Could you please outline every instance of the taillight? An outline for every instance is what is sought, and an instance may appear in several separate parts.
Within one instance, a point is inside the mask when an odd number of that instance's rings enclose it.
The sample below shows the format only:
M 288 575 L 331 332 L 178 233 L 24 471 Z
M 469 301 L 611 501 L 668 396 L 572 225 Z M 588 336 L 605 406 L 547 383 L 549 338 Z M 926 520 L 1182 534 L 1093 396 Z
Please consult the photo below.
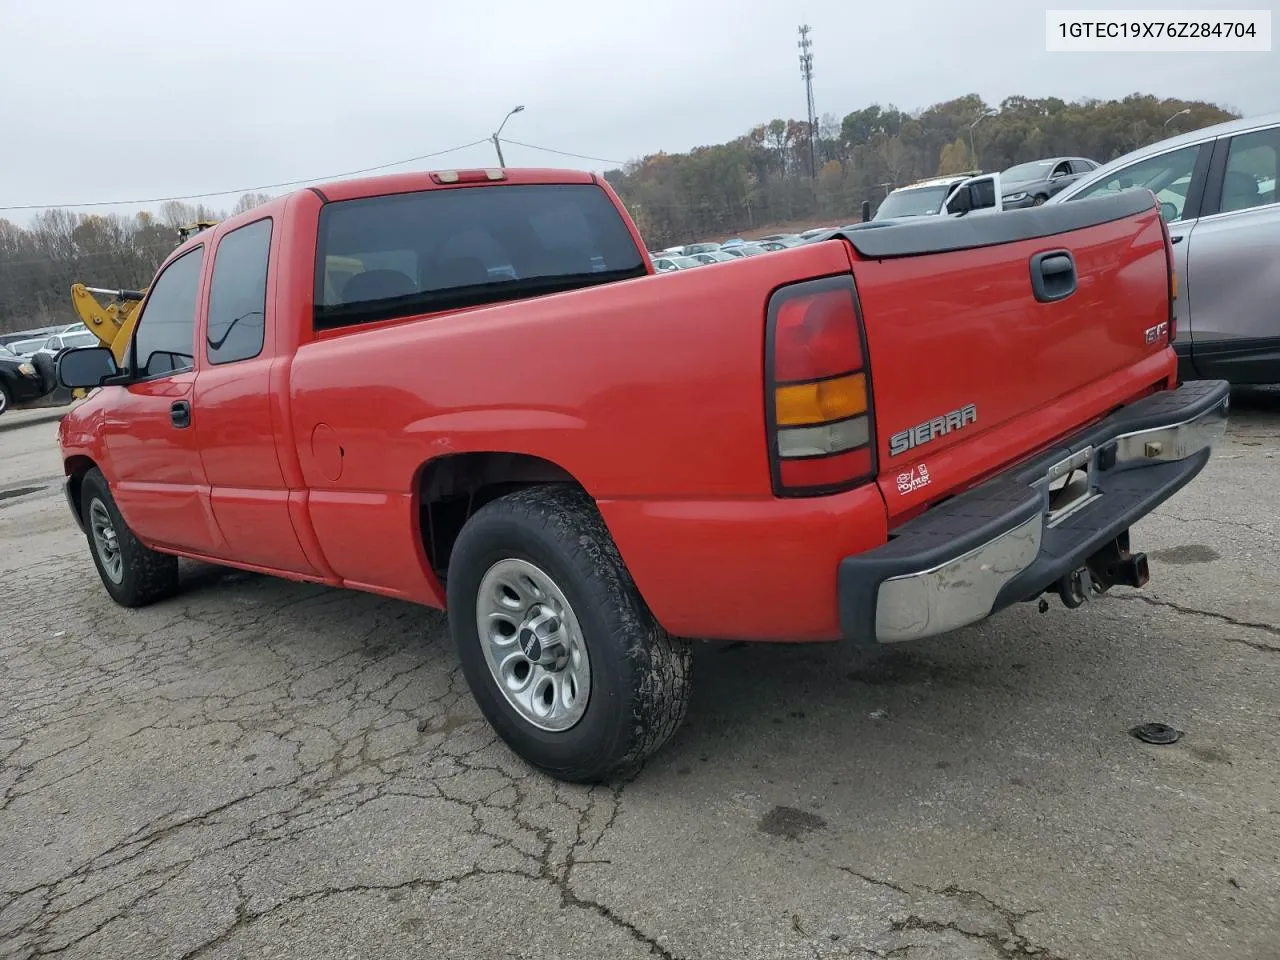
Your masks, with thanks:
M 870 384 L 852 277 L 848 275 L 796 283 L 778 290 L 769 301 L 766 331 L 766 404 L 773 492 L 778 496 L 810 496 L 842 491 L 874 478 L 876 467 Z

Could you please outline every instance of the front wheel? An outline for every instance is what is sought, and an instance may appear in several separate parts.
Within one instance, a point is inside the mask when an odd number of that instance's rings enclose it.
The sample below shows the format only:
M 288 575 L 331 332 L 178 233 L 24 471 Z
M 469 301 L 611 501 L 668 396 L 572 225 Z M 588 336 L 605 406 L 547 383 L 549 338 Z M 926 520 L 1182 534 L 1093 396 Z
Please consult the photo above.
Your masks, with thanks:
M 123 519 L 102 473 L 96 467 L 87 473 L 82 481 L 80 499 L 81 513 L 93 560 L 108 593 L 116 603 L 126 607 L 142 607 L 166 598 L 177 592 L 179 581 L 178 561 L 176 557 L 151 550 L 136 538 Z
M 462 528 L 450 557 L 447 587 L 450 626 L 465 677 L 482 712 L 507 745 L 530 764 L 559 779 L 574 782 L 598 782 L 629 775 L 671 738 L 686 715 L 691 683 L 691 651 L 689 643 L 669 637 L 655 621 L 631 579 L 593 501 L 578 488 L 548 484 L 524 489 L 496 499 L 478 510 Z
M 1036 195 L 1033 199 L 1033 206 L 1037 206 L 1042 205 L 1047 202 L 1047 197 L 1043 195 Z
M 4 383 L 0 381 L 0 415 L 4 414 L 9 408 L 10 402 L 10 398 L 8 390 Z

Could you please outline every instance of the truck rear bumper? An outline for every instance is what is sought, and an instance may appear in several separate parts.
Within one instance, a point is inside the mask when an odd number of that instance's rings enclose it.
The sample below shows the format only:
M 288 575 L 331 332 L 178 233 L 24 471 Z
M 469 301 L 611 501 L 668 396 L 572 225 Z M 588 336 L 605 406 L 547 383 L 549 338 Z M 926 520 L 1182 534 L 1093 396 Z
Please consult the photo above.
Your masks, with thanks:
M 934 508 L 900 527 L 886 545 L 842 560 L 838 572 L 839 618 L 843 636 L 857 641 L 898 642 L 942 634 L 976 622 L 1013 603 L 1034 599 L 1108 550 L 1137 521 L 1192 480 L 1208 462 L 1211 448 L 1225 433 L 1230 393 L 1226 381 L 1194 381 L 1137 401 L 1045 453 Z M 1075 478 L 1067 492 L 1054 492 L 1063 475 Z

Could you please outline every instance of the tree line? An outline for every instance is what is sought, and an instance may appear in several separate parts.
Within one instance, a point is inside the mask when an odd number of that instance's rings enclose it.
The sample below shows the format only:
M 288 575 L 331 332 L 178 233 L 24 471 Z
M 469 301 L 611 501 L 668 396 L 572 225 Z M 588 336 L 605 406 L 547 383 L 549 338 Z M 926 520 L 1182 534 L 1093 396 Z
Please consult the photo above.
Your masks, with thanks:
M 817 227 L 857 221 L 863 200 L 876 208 L 892 188 L 929 177 L 975 170 L 997 171 L 1025 161 L 1057 156 L 1081 156 L 1104 162 L 1169 136 L 1236 118 L 1240 114 L 1210 103 L 1133 94 L 1122 99 L 1066 101 L 1056 98 L 1008 97 L 995 108 L 974 93 L 911 112 L 875 103 L 838 119 L 828 114 L 811 131 L 806 121 L 774 119 L 729 142 L 696 148 L 686 153 L 656 153 L 605 174 L 628 207 L 652 250 L 672 244 L 718 239 L 763 226 L 807 220 Z
M 773 224 L 807 221 L 816 226 L 856 221 L 863 200 L 876 207 L 890 189 L 925 177 L 971 170 L 1002 170 L 1016 163 L 1052 156 L 1079 155 L 1103 162 L 1164 137 L 1235 118 L 1239 114 L 1214 104 L 1134 94 L 1119 100 L 1067 100 L 1010 96 L 994 107 L 972 94 L 913 111 L 873 104 L 839 118 L 828 114 L 812 130 L 805 121 L 774 119 L 729 142 L 699 147 L 684 153 L 656 152 L 605 174 L 637 222 L 650 248 L 727 236 Z M 75 321 L 68 290 L 74 281 L 109 288 L 141 288 L 149 283 L 157 266 L 178 242 L 177 228 L 197 220 L 221 219 L 225 213 L 172 201 L 157 210 L 132 216 L 83 214 L 57 208 L 39 213 L 24 229 L 0 217 L 0 332 Z M 246 194 L 234 205 L 233 214 L 265 202 L 265 194 Z
M 24 229 L 0 217 L 0 333 L 73 322 L 78 319 L 71 305 L 70 288 L 73 283 L 116 289 L 138 289 L 149 285 L 160 262 L 179 244 L 179 228 L 200 220 L 217 220 L 226 217 L 226 212 L 169 200 L 156 213 L 142 212 L 134 216 L 86 214 L 60 209 L 42 210 Z M 241 196 L 231 212 L 237 213 L 269 200 L 266 195 L 253 193 Z

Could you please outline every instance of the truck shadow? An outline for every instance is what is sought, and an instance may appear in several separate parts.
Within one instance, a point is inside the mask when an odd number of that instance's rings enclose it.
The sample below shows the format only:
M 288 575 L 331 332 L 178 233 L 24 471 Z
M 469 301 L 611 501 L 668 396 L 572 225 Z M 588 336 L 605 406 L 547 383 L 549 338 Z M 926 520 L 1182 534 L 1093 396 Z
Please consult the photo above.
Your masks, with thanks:
M 904 790 L 949 768 L 1014 776 L 1027 763 L 1052 762 L 1064 739 L 1087 745 L 1101 738 L 1123 744 L 1127 727 L 1147 718 L 1132 708 L 1135 682 L 1174 698 L 1195 672 L 1174 650 L 1153 675 L 1150 648 L 1121 642 L 1124 627 L 1108 614 L 1120 605 L 1104 599 L 1085 611 L 1013 609 L 982 626 L 917 644 L 860 648 L 831 644 L 753 644 L 700 641 L 695 644 L 695 690 L 686 723 L 637 778 L 660 785 L 676 775 L 688 786 L 702 769 L 719 777 L 763 776 L 781 786 L 828 775 L 840 781 L 862 762 L 902 781 Z M 226 628 L 216 642 L 233 646 L 221 654 L 252 659 L 263 642 L 302 671 L 322 671 L 339 681 L 346 670 L 384 669 L 437 679 L 450 676 L 459 695 L 448 708 L 448 722 L 470 728 L 463 736 L 473 739 L 482 720 L 462 681 L 443 613 L 383 598 L 195 564 L 184 565 L 184 591 L 179 599 L 195 617 L 221 622 Z

